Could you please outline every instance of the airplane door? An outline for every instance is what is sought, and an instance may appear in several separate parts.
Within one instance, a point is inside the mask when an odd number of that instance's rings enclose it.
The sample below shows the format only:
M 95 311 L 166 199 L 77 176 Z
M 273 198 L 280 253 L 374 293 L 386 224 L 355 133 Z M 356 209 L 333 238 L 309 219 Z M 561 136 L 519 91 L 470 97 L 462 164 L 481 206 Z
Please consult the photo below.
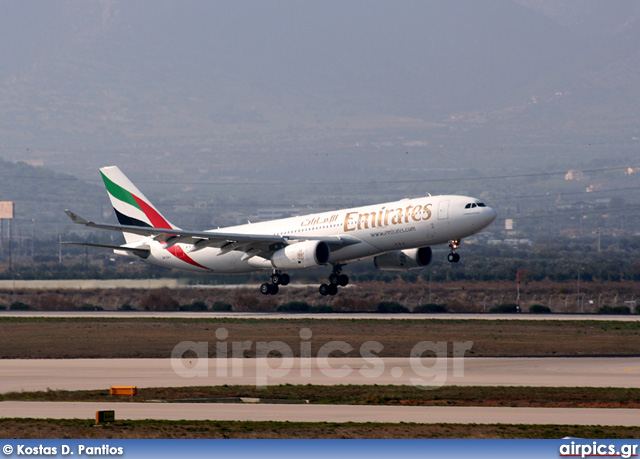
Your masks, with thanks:
M 444 220 L 448 219 L 448 213 L 450 200 L 444 200 L 439 202 L 438 211 L 438 220 Z

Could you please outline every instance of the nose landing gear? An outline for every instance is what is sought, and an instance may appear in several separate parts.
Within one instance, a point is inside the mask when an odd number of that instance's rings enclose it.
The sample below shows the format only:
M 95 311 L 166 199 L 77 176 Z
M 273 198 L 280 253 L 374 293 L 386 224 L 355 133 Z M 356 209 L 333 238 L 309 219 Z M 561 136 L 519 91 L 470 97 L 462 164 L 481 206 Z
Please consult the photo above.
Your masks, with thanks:
M 274 270 L 272 274 L 270 279 L 271 283 L 265 283 L 260 286 L 260 292 L 265 295 L 276 295 L 279 291 L 279 285 L 285 286 L 289 284 L 290 280 L 290 276 L 289 275 L 278 270 Z
M 452 251 L 448 254 L 447 258 L 450 263 L 458 263 L 460 260 L 460 255 L 454 251 L 458 248 L 459 248 L 461 242 L 460 239 L 457 239 L 449 241 L 449 246 L 451 250 Z

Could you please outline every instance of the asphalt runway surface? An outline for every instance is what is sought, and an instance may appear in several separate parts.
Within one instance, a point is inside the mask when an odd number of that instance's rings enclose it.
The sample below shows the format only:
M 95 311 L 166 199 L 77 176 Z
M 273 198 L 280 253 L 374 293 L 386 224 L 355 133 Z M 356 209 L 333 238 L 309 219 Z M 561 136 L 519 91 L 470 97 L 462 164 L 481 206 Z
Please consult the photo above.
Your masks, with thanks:
M 604 425 L 636 426 L 640 415 L 639 409 L 546 408 L 490 407 L 432 407 L 353 405 L 307 405 L 215 403 L 206 404 L 182 403 L 133 403 L 79 402 L 0 402 L 0 417 L 11 418 L 95 419 L 95 412 L 101 410 L 114 410 L 116 420 L 164 419 L 171 420 L 283 421 L 296 422 L 387 422 L 391 423 L 406 422 L 416 423 L 539 424 Z
M 333 385 L 360 384 L 433 386 L 450 385 L 480 386 L 613 387 L 640 388 L 640 357 L 598 358 L 441 358 L 377 358 L 373 360 L 360 358 L 222 359 L 32 359 L 3 360 L 0 366 L 0 394 L 12 391 L 106 389 L 113 385 L 134 385 L 140 387 L 180 387 L 184 386 L 300 384 Z
M 580 321 L 584 320 L 597 321 L 628 321 L 633 322 L 640 321 L 640 314 L 630 315 L 574 314 L 531 314 L 527 313 L 517 314 L 469 313 L 455 314 L 451 313 L 431 314 L 412 313 L 396 314 L 364 313 L 333 313 L 317 314 L 303 313 L 280 313 L 230 312 L 181 312 L 123 311 L 15 311 L 1 310 L 0 317 L 51 318 L 151 318 L 210 319 L 278 319 L 361 320 L 365 319 L 388 320 L 425 320 L 429 319 L 442 320 L 559 320 Z

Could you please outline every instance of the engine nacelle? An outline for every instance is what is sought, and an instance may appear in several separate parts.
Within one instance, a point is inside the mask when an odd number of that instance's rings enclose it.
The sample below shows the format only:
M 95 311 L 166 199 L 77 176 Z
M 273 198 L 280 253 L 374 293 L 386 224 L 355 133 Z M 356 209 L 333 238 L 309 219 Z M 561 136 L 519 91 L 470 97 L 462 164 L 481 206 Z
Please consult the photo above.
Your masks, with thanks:
M 432 256 L 432 251 L 430 247 L 422 247 L 422 248 L 391 252 L 378 256 L 374 258 L 374 264 L 378 270 L 407 270 L 423 268 L 430 263 Z
M 326 242 L 309 240 L 309 241 L 300 242 L 289 245 L 275 252 L 271 258 L 271 262 L 274 267 L 280 269 L 296 269 L 317 267 L 326 264 L 329 260 L 330 250 Z

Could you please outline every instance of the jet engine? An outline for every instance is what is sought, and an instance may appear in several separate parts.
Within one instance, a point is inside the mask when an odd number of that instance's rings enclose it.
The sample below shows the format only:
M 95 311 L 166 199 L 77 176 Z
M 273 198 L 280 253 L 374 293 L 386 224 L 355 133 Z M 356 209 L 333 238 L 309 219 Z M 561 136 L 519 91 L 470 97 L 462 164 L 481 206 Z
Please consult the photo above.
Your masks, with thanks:
M 274 267 L 280 269 L 297 269 L 317 267 L 326 264 L 329 260 L 330 250 L 326 242 L 309 240 L 308 241 L 300 242 L 289 245 L 275 252 L 271 258 L 271 262 Z
M 374 258 L 374 264 L 378 270 L 407 270 L 423 268 L 430 263 L 432 256 L 432 251 L 430 247 L 422 247 L 422 248 L 391 252 L 378 256 Z

